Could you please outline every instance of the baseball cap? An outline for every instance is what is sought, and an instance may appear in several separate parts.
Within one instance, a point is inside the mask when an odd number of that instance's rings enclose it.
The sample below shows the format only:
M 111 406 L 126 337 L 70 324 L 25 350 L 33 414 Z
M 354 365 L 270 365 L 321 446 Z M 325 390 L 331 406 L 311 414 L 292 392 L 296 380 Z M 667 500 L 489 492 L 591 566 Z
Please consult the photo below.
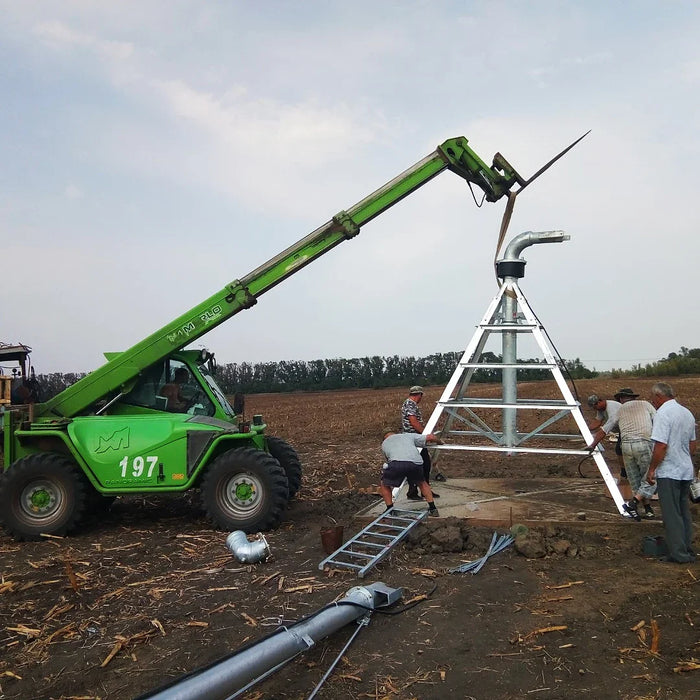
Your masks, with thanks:
M 409 394 L 423 394 L 424 392 L 423 387 L 418 385 L 413 385 L 409 390 Z
M 593 394 L 588 397 L 587 402 L 590 407 L 594 407 L 600 400 L 600 399 L 597 395 Z
M 621 388 L 614 396 L 616 399 L 623 396 L 628 397 L 636 398 L 640 395 L 638 393 L 634 392 L 634 390 L 630 388 Z

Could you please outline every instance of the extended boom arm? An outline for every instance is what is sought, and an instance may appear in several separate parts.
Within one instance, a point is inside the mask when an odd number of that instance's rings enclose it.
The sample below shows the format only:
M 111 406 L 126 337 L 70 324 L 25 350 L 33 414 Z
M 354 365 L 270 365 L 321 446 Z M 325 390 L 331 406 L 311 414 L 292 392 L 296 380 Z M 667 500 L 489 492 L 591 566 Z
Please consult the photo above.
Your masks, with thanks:
M 241 279 L 232 282 L 211 297 L 129 349 L 114 356 L 105 364 L 47 402 L 36 407 L 36 416 L 69 418 L 84 412 L 98 401 L 129 390 L 135 380 L 143 370 L 189 344 L 242 310 L 255 304 L 258 297 L 342 242 L 356 236 L 361 227 L 446 169 L 451 170 L 483 191 L 487 201 L 495 202 L 510 191 L 516 183 L 522 188 L 526 181 L 497 153 L 490 168 L 469 148 L 467 138 L 457 137 L 444 142 L 431 154 L 346 211 L 342 211 L 325 224 Z

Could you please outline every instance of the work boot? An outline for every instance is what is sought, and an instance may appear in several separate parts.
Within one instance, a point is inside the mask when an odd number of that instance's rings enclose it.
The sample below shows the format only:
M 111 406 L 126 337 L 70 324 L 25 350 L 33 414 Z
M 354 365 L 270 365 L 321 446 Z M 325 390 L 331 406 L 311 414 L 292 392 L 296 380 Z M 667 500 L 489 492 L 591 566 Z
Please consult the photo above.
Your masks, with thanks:
M 645 510 L 644 517 L 648 519 L 652 519 L 656 517 L 653 510 L 651 506 L 647 504 L 644 507 Z
M 623 508 L 634 520 L 638 522 L 642 519 L 638 512 L 637 505 L 638 501 L 634 498 L 628 502 L 623 504 Z
M 407 499 L 416 501 L 424 499 L 418 491 L 417 487 L 413 486 L 414 487 L 409 487 L 407 494 Z
M 429 508 L 428 513 L 429 517 L 439 517 L 439 512 L 437 508 L 433 506 Z
M 439 472 L 434 475 L 434 480 L 440 482 L 444 482 L 447 480 L 445 476 L 440 472 Z

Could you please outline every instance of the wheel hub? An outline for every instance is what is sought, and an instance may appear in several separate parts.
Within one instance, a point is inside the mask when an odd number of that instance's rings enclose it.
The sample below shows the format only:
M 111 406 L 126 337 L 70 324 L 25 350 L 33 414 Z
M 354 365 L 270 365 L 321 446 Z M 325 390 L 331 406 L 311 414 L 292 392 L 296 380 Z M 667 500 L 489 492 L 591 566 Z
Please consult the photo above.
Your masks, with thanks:
M 234 519 L 250 518 L 263 505 L 265 492 L 263 485 L 256 475 L 246 472 L 240 472 L 224 483 L 220 495 L 222 508 Z
M 242 480 L 234 485 L 234 499 L 241 503 L 250 503 L 255 497 L 255 484 L 249 481 Z
M 29 485 L 25 488 L 21 499 L 22 507 L 29 513 L 35 516 L 44 516 L 53 512 L 59 502 L 59 495 L 52 486 L 51 484 L 44 482 L 36 482 Z

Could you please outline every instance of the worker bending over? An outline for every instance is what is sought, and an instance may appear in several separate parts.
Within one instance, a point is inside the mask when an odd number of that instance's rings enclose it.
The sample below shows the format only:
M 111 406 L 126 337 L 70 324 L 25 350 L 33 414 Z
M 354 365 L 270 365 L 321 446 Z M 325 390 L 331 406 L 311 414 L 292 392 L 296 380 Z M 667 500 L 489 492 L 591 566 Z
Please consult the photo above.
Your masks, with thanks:
M 401 486 L 405 478 L 408 482 L 410 488 L 418 488 L 429 505 L 429 515 L 438 516 L 439 514 L 434 502 L 432 491 L 424 476 L 423 461 L 420 452 L 428 443 L 440 443 L 439 439 L 434 434 L 397 433 L 391 428 L 385 428 L 382 433 L 383 437 L 381 448 L 387 461 L 383 467 L 380 485 L 380 492 L 388 509 L 393 507 L 392 488 Z

